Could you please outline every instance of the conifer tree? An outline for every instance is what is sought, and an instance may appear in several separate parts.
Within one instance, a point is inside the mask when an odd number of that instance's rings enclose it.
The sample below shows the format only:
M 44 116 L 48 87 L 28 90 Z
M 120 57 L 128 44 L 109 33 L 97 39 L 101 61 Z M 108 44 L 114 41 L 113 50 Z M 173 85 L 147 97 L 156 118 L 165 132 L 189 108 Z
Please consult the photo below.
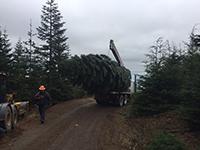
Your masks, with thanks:
M 33 70 L 33 64 L 34 66 L 37 62 L 36 61 L 35 55 L 36 55 L 35 53 L 36 45 L 33 39 L 33 37 L 37 34 L 34 34 L 32 26 L 32 21 L 30 21 L 29 27 L 30 27 L 28 32 L 27 34 L 28 36 L 28 40 L 24 42 L 25 46 L 24 49 L 25 47 L 25 53 L 27 64 L 27 72 L 29 75 L 30 77 L 30 75 Z
M 25 79 L 26 77 L 27 63 L 25 57 L 25 50 L 23 44 L 23 42 L 19 39 L 15 46 L 15 47 L 12 53 L 12 64 L 11 62 L 12 72 L 10 74 L 9 79 L 7 83 L 8 83 L 9 90 L 14 91 L 15 91 L 19 94 L 16 94 L 21 97 L 19 98 L 23 98 L 20 96 L 23 95 L 25 87 L 26 87 L 25 83 L 26 83 Z
M 33 90 L 37 89 L 37 88 L 41 82 L 46 77 L 44 71 L 42 64 L 43 60 L 41 59 L 43 59 L 39 52 L 39 49 L 36 42 L 35 43 L 34 38 L 37 34 L 36 35 L 33 29 L 32 21 L 30 19 L 29 29 L 28 33 L 27 31 L 28 38 L 25 42 L 24 40 L 25 55 L 25 59 L 27 67 L 26 70 L 26 75 L 28 79 L 26 82 L 28 86 L 27 87 L 32 95 L 33 95 L 35 91 Z
M 5 29 L 3 32 L 0 29 L 0 72 L 9 73 L 10 69 L 11 69 L 10 64 L 11 66 L 11 60 L 12 56 L 11 51 L 12 50 L 10 46 L 11 46 L 10 42 L 8 38 L 8 36 Z
M 197 52 L 199 52 L 200 48 L 200 36 L 199 29 L 198 29 L 194 26 L 191 34 L 190 35 L 190 40 L 188 45 L 187 43 L 188 49 L 188 51 L 190 55 L 192 55 Z
M 44 44 L 40 47 L 40 51 L 39 52 L 43 58 L 45 65 L 46 70 L 48 73 L 48 82 L 50 85 L 50 81 L 54 78 L 59 75 L 60 65 L 63 59 L 64 59 L 68 58 L 69 54 L 69 50 L 68 46 L 66 42 L 68 38 L 65 34 L 66 30 L 64 27 L 65 22 L 62 21 L 63 16 L 62 18 L 60 11 L 58 9 L 58 4 L 54 1 L 56 0 L 48 0 L 42 9 L 41 21 L 41 25 L 37 28 L 38 34 L 38 38 L 44 42 Z
M 25 50 L 23 44 L 23 42 L 19 39 L 17 43 L 16 44 L 13 54 L 13 59 L 12 66 L 14 73 L 13 72 L 14 76 L 13 74 L 14 77 L 19 79 L 21 78 L 25 78 L 26 73 L 27 63 L 25 57 Z

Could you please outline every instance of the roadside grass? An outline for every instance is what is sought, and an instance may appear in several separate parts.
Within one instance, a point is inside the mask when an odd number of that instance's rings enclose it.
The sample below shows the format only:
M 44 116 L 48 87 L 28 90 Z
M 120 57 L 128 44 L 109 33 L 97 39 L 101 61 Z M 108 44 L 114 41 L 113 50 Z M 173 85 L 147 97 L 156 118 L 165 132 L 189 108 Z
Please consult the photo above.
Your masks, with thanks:
M 147 144 L 148 145 L 152 142 L 158 142 L 158 146 L 160 141 L 162 146 L 162 140 L 168 139 L 176 142 L 179 143 L 179 142 L 183 144 L 183 149 L 186 150 L 200 150 L 200 132 L 198 133 L 191 130 L 190 129 L 186 120 L 183 120 L 179 110 L 173 110 L 158 114 L 154 115 L 146 116 L 141 116 L 133 115 L 134 113 L 134 109 L 132 109 L 134 101 L 134 95 L 133 95 L 131 100 L 130 100 L 128 105 L 123 109 L 123 115 L 130 129 L 130 133 L 129 133 L 131 138 L 130 141 L 132 141 L 131 145 L 131 149 L 141 150 L 154 150 L 149 148 L 150 149 L 147 149 Z M 174 140 L 171 136 L 175 137 L 175 139 Z M 170 149 L 173 150 L 177 150 L 175 149 Z M 176 144 L 174 144 L 175 146 L 176 148 Z M 165 134 L 167 135 L 162 135 Z M 158 141 L 153 141 L 156 140 Z M 161 149 L 164 150 L 166 149 Z
M 155 134 L 152 138 L 151 142 L 146 146 L 145 150 L 186 150 L 186 148 L 185 144 L 184 144 L 172 134 L 164 132 L 160 132 L 160 133 Z

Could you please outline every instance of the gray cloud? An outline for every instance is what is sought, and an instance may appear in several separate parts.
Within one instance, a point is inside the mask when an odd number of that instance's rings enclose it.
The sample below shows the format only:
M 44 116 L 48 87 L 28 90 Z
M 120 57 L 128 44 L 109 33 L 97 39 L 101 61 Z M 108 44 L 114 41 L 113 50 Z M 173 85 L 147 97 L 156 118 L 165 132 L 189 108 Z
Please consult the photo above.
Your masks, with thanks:
M 109 52 L 108 45 L 111 38 L 115 41 L 117 47 L 126 66 L 131 69 L 132 73 L 144 73 L 144 64 L 141 62 L 145 60 L 145 54 L 149 51 L 148 49 L 158 37 L 162 36 L 163 37 L 178 44 L 183 41 L 187 41 L 192 28 L 195 24 L 200 22 L 200 11 L 199 7 L 200 1 L 196 0 L 116 0 L 57 0 L 59 7 L 64 18 L 62 19 L 66 22 L 67 34 L 69 37 L 69 44 L 72 54 L 79 54 L 98 53 L 109 54 L 112 58 L 112 54 Z M 39 25 L 42 5 L 45 4 L 46 0 L 0 0 L 0 25 L 8 30 L 8 32 L 13 43 L 20 37 L 25 40 L 29 25 L 29 21 L 32 17 L 33 24 L 36 28 Z

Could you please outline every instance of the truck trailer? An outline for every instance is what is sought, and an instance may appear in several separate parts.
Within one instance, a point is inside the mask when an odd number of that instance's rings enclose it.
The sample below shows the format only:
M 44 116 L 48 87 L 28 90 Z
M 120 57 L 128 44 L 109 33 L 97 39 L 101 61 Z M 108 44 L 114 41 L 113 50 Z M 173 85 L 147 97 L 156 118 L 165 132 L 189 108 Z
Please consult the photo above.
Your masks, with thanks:
M 72 83 L 77 86 L 81 87 L 89 93 L 87 94 L 94 95 L 97 104 L 103 105 L 108 104 L 114 104 L 120 106 L 126 105 L 131 94 L 131 90 L 129 88 L 131 85 L 131 74 L 130 70 L 125 67 L 113 40 L 110 40 L 110 44 L 109 47 L 115 57 L 116 61 L 113 60 L 109 57 L 105 55 L 101 54 L 94 54 L 82 55 L 78 56 L 76 55 L 67 60 L 63 65 L 62 72 L 63 70 L 63 76 Z
M 130 96 L 132 92 L 131 87 L 131 78 L 130 81 L 130 85 L 129 83 L 130 87 L 130 88 L 125 91 L 112 91 L 108 93 L 102 94 L 103 93 L 99 94 L 95 94 L 95 97 L 97 104 L 103 105 L 101 104 L 113 104 L 121 107 L 127 104 Z M 109 48 L 112 52 L 117 62 L 120 67 L 124 67 L 124 63 L 123 62 L 115 45 L 113 40 L 110 40 L 110 43 Z

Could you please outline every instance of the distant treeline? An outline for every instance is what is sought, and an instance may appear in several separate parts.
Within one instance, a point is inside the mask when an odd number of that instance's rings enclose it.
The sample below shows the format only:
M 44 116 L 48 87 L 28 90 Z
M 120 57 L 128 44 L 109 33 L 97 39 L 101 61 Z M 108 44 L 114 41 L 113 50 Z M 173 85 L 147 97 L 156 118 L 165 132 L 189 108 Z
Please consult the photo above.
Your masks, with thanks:
M 60 70 L 62 62 L 70 57 L 70 52 L 69 47 L 67 43 L 68 38 L 65 33 L 67 29 L 63 26 L 66 24 L 62 21 L 62 17 L 57 4 L 54 0 L 48 0 L 42 9 L 41 22 L 40 26 L 36 28 L 36 33 L 32 26 L 32 23 L 30 23 L 30 29 L 28 32 L 28 39 L 24 40 L 19 39 L 16 44 L 14 49 L 11 48 L 11 44 L 6 30 L 0 29 L 0 72 L 6 73 L 7 77 L 7 91 L 13 91 L 17 92 L 18 97 L 23 100 L 29 100 L 37 90 L 40 84 L 44 84 L 50 92 L 53 98 L 57 100 L 64 100 L 79 96 L 82 96 L 85 92 L 79 88 L 74 88 L 65 77 L 61 76 Z M 40 43 L 35 43 L 35 37 L 41 41 Z

